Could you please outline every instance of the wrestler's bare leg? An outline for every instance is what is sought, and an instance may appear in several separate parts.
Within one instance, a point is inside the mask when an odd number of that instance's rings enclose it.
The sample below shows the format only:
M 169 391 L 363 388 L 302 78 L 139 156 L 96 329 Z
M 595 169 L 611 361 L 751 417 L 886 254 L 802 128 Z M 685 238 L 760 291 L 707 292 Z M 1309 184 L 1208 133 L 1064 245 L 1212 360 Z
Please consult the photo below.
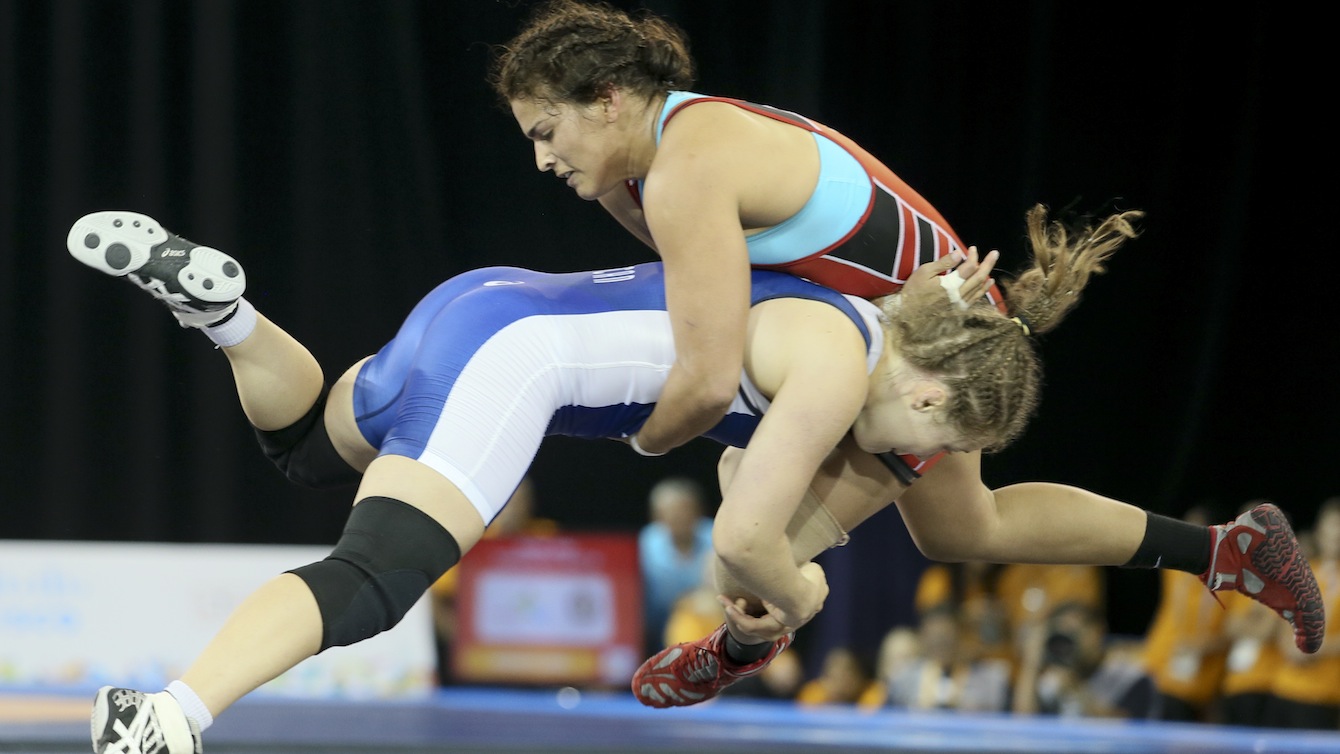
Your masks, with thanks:
M 323 386 L 323 372 L 316 360 L 306 348 L 286 332 L 258 312 L 254 332 L 239 344 L 221 349 L 229 361 L 243 411 L 252 425 L 262 430 L 277 430 L 291 425 L 304 416 L 316 400 Z
M 242 602 L 182 677 L 182 681 L 195 691 L 212 715 L 218 716 L 240 698 L 316 653 L 321 647 L 323 624 L 321 614 L 307 583 L 294 574 L 283 574 L 268 582 Z M 387 497 L 403 501 L 424 511 L 451 533 L 464 554 L 481 538 L 485 524 L 470 501 L 440 473 L 417 461 L 399 456 L 381 456 L 368 467 L 355 499 Z
M 970 560 L 1000 563 L 1058 563 L 1082 565 L 1119 565 L 1127 563 L 1140 545 L 1146 529 L 1146 512 L 1138 507 L 1074 487 L 1032 481 L 990 491 L 980 479 L 980 452 L 948 455 L 896 500 L 903 518 L 918 548 L 930 559 L 949 562 Z
M 810 505 L 802 505 L 788 530 L 797 564 L 806 562 L 840 541 L 840 537 L 895 500 L 914 541 L 926 557 L 947 562 L 971 560 L 1004 563 L 1058 563 L 1092 565 L 1119 565 L 1128 562 L 1143 538 L 1147 514 L 1140 508 L 1071 486 L 1034 482 L 1017 484 L 991 491 L 980 480 L 980 453 L 954 454 L 943 459 L 911 487 L 900 483 L 875 456 L 860 450 L 848 438 L 826 461 L 809 489 Z M 759 606 L 719 568 L 718 586 L 726 596 L 746 598 L 754 609 Z M 727 484 L 741 451 L 729 449 L 719 462 L 719 476 Z

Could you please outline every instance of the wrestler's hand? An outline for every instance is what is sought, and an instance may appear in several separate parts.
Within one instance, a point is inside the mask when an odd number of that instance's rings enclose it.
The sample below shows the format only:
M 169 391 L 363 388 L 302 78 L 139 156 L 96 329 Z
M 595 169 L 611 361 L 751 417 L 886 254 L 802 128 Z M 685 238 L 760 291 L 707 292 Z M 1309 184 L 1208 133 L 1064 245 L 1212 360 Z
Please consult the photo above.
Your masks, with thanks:
M 765 613 L 758 615 L 750 614 L 748 603 L 743 598 L 732 600 L 722 594 L 718 598 L 725 610 L 725 617 L 733 634 L 742 640 L 751 639 L 756 643 L 773 641 L 804 626 L 821 610 L 830 590 L 822 567 L 811 561 L 801 566 L 800 573 L 811 585 L 802 605 L 792 612 L 788 612 L 765 600 L 761 601 Z
M 1000 253 L 994 249 L 983 258 L 979 258 L 978 249 L 974 246 L 969 248 L 966 254 L 955 252 L 922 265 L 915 269 L 902 289 L 904 300 L 914 305 L 923 297 L 938 297 L 946 295 L 963 302 L 962 307 L 966 308 L 983 297 L 994 282 L 991 275 Z M 957 280 L 950 278 L 953 285 L 945 286 L 940 276 L 957 276 Z
M 791 629 L 781 623 L 770 611 L 758 616 L 749 614 L 747 600 L 740 598 L 733 601 L 721 594 L 718 599 L 723 606 L 728 630 L 742 642 L 751 644 L 772 642 L 791 632 Z
M 992 250 L 979 260 L 977 247 L 973 246 L 968 249 L 967 258 L 957 266 L 952 274 L 956 274 L 965 281 L 959 292 L 962 299 L 966 302 L 974 302 L 984 297 L 989 289 L 994 284 L 991 274 L 999 258 L 998 250 Z

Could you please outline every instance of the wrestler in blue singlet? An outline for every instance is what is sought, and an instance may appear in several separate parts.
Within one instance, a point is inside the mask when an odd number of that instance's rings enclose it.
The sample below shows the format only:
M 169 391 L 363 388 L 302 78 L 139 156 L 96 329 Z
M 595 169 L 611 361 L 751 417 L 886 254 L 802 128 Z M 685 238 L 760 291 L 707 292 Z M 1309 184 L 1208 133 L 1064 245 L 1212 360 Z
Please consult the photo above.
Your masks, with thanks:
M 675 357 L 660 262 L 602 271 L 550 274 L 509 267 L 484 268 L 460 275 L 435 288 L 414 308 L 393 340 L 361 367 L 353 394 L 355 416 L 364 438 L 382 454 L 404 455 L 432 466 L 464 491 L 488 522 L 496 514 L 530 464 L 544 435 L 563 435 L 586 438 L 622 438 L 634 434 L 650 414 Z M 784 273 L 753 271 L 752 302 L 792 296 L 826 302 L 844 311 L 867 340 L 870 370 L 884 347 L 876 306 Z M 724 419 L 705 435 L 724 444 L 745 447 L 769 402 L 743 374 L 740 392 Z

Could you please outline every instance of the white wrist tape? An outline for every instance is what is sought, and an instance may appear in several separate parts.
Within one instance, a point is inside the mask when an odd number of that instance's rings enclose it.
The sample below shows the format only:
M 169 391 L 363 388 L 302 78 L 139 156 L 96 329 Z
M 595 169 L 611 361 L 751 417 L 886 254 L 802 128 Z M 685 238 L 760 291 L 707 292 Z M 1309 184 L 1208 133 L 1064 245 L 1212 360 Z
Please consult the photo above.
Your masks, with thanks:
M 970 304 L 962 298 L 960 290 L 966 281 L 958 274 L 957 270 L 952 270 L 947 273 L 939 276 L 940 285 L 944 288 L 951 302 L 956 305 L 959 309 L 966 310 L 970 308 Z
M 636 435 L 630 435 L 628 438 L 628 443 L 634 451 L 643 456 L 652 457 L 656 457 L 665 455 L 665 452 L 658 453 L 654 453 L 646 451 L 639 445 Z

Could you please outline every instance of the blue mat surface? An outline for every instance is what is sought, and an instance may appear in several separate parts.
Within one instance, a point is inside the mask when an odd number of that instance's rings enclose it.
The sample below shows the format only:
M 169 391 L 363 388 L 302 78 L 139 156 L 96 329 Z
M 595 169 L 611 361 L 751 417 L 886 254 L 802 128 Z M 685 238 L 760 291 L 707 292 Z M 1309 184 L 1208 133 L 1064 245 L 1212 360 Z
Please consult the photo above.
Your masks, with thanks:
M 301 701 L 273 698 L 246 698 L 223 716 L 205 735 L 205 754 L 328 752 L 445 752 L 589 752 L 599 754 L 621 752 L 701 753 L 772 752 L 1032 753 L 1227 754 L 1340 754 L 1340 732 L 1282 731 L 1237 727 L 1145 722 L 1075 721 L 1038 717 L 910 713 L 890 710 L 871 713 L 848 708 L 801 708 L 784 703 L 724 699 L 694 708 L 655 711 L 640 706 L 627 694 L 537 690 L 464 688 L 445 690 L 428 699 L 409 701 Z M 0 722 L 0 752 L 89 752 L 87 721 L 67 720 Z M 91 698 L 91 692 L 69 691 L 68 700 Z M 20 698 L 25 692 L 0 692 L 0 700 Z

